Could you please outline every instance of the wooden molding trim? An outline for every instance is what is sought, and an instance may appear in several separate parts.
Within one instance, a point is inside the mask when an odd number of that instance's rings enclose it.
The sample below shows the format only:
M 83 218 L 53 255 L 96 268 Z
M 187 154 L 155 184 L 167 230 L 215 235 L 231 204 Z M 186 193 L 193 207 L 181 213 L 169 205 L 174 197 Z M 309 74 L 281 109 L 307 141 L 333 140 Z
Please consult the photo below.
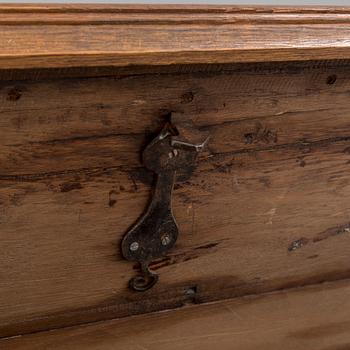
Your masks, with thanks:
M 0 5 L 0 69 L 30 68 L 81 67 L 215 63 L 274 61 L 291 61 L 321 59 L 350 59 L 350 7 L 305 7 L 301 8 L 289 7 L 266 7 L 154 5 L 13 5 Z

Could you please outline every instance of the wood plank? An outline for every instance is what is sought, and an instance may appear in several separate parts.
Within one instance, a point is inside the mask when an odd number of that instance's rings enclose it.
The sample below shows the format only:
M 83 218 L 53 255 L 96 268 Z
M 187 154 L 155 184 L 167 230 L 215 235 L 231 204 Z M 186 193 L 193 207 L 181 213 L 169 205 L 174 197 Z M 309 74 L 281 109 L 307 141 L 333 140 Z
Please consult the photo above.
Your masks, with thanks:
M 349 348 L 350 340 L 350 283 L 346 281 L 275 293 L 258 297 L 242 298 L 198 306 L 191 306 L 182 309 L 105 322 L 84 326 L 41 333 L 9 339 L 0 340 L 0 348 L 6 350 L 21 350 L 33 348 L 38 350 L 55 349 L 75 350 L 79 349 L 94 350 L 110 350 L 118 348 L 127 350 L 144 349 L 163 350 L 161 349 L 178 350 L 208 349 L 219 348 L 223 350 L 235 348 L 243 350 L 277 350 L 282 348 L 288 350 L 344 350 Z
M 350 141 L 285 148 L 281 150 L 246 153 L 232 157 L 214 158 L 202 163 L 198 171 L 189 183 L 177 186 L 174 201 L 174 211 L 182 232 L 176 248 L 169 256 L 154 263 L 152 267 L 160 273 L 162 282 L 143 295 L 127 290 L 128 279 L 136 273 L 131 264 L 121 259 L 118 242 L 143 211 L 147 202 L 150 188 L 140 182 L 144 174 L 112 170 L 47 176 L 1 183 L 0 196 L 2 205 L 1 234 L 2 241 L 0 306 L 1 312 L 1 336 L 120 316 L 178 306 L 192 300 L 198 302 L 342 278 L 349 276 L 349 219 L 350 207 L 347 200 L 350 190 L 348 174 Z M 187 292 L 193 288 L 199 291 L 194 295 Z
M 217 6 L 146 6 L 104 5 L 100 6 L 31 5 L 27 6 L 1 5 L 0 10 L 0 69 L 59 67 L 153 65 L 279 61 L 350 58 L 350 11 L 348 7 L 290 8 Z
M 140 166 L 139 159 L 140 148 L 163 126 L 170 112 L 183 112 L 201 128 L 208 129 L 211 135 L 210 150 L 212 154 L 243 151 L 292 144 L 319 141 L 323 139 L 348 137 L 349 123 L 348 91 L 350 86 L 350 66 L 347 62 L 331 63 L 313 67 L 302 65 L 254 66 L 247 70 L 236 70 L 228 67 L 218 70 L 181 71 L 170 73 L 131 75 L 118 78 L 57 79 L 45 81 L 2 82 L 0 86 L 0 176 L 12 176 L 94 168 L 125 166 Z
M 349 133 L 347 96 L 349 87 L 349 69 L 346 64 L 296 68 L 287 64 L 276 71 L 257 68 L 226 75 L 222 71 L 128 76 L 123 78 L 59 79 L 11 83 L 3 82 L 1 95 L 0 141 L 1 145 L 0 198 L 1 245 L 0 264 L 0 337 L 176 307 L 193 302 L 197 303 L 349 277 L 349 234 L 350 226 Z M 136 267 L 121 258 L 119 248 L 120 239 L 142 213 L 150 196 L 152 176 L 140 168 L 139 157 L 144 134 L 154 134 L 162 124 L 167 113 L 183 109 L 199 126 L 212 132 L 210 150 L 200 160 L 198 169 L 189 182 L 177 184 L 174 195 L 174 210 L 181 232 L 176 248 L 169 256 L 153 263 L 151 267 L 160 273 L 160 283 L 143 295 L 126 289 L 128 281 L 136 272 Z M 334 74 L 338 77 L 333 84 L 327 83 Z

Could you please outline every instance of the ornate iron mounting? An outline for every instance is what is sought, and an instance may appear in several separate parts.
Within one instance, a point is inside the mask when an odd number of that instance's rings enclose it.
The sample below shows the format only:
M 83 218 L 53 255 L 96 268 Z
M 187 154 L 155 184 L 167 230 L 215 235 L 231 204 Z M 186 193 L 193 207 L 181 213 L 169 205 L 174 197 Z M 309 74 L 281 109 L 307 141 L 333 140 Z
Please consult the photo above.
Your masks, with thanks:
M 203 149 L 208 140 L 208 135 L 195 129 L 192 123 L 181 114 L 173 114 L 171 118 L 172 123 L 165 126 L 161 132 L 143 151 L 143 165 L 157 174 L 157 180 L 152 199 L 146 212 L 126 234 L 122 242 L 122 254 L 127 260 L 140 262 L 141 274 L 131 279 L 129 283 L 130 287 L 137 291 L 144 291 L 152 287 L 158 280 L 158 275 L 152 272 L 149 267 L 150 262 L 165 255 L 175 244 L 179 233 L 177 224 L 172 212 L 172 191 L 176 178 L 176 174 L 180 172 L 183 180 L 189 178 L 195 167 L 198 153 Z

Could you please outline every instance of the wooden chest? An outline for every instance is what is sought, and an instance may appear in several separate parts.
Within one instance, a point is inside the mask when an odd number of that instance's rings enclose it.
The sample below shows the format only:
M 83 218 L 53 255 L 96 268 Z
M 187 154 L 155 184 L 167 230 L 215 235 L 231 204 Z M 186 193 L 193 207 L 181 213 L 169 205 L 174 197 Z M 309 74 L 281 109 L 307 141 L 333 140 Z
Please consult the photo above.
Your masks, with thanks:
M 2 5 L 0 9 L 0 335 L 0 349 L 99 349 L 182 349 L 301 349 L 344 350 L 350 347 L 350 188 L 350 10 L 345 8 L 269 8 L 145 6 L 18 6 Z M 129 280 L 140 272 L 139 263 L 125 260 L 121 248 L 123 238 L 145 212 L 154 192 L 156 177 L 142 162 L 142 151 L 178 115 L 198 132 L 210 136 L 187 176 L 176 176 L 171 196 L 172 210 L 178 226 L 178 237 L 173 248 L 148 262 L 151 270 L 160 276 L 153 288 L 141 292 L 129 289 Z

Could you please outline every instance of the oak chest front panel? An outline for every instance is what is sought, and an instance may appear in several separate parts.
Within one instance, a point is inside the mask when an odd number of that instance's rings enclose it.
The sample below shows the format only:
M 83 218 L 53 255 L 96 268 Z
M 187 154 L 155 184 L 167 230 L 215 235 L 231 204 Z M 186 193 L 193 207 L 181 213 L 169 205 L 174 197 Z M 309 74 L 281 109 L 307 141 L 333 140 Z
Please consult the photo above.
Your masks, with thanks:
M 349 277 L 350 196 L 350 61 L 309 62 L 294 63 L 178 66 L 147 68 L 96 70 L 82 74 L 66 71 L 40 71 L 22 75 L 18 72 L 1 72 L 0 95 L 0 230 L 1 240 L 0 269 L 0 337 L 89 322 L 208 301 L 340 279 Z M 210 133 L 210 140 L 191 179 L 176 184 L 173 197 L 174 213 L 181 231 L 175 248 L 167 256 L 152 263 L 151 268 L 160 275 L 160 282 L 147 292 L 137 293 L 128 289 L 128 282 L 139 267 L 121 258 L 120 241 L 144 211 L 150 198 L 155 177 L 141 165 L 140 156 L 143 148 L 161 129 L 173 112 L 182 112 L 200 129 Z

